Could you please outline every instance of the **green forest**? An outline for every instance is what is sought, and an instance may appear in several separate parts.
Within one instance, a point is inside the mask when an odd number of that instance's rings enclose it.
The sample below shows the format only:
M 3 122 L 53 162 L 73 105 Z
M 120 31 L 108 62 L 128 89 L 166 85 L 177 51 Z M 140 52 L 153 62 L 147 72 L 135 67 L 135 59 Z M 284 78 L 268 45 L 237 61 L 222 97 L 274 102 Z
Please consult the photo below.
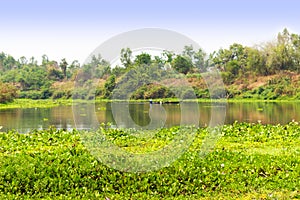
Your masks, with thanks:
M 300 36 L 285 29 L 273 40 L 250 47 L 235 43 L 227 49 L 219 49 L 208 55 L 203 49 L 195 49 L 188 43 L 181 54 L 176 54 L 166 49 L 160 56 L 152 56 L 145 52 L 135 56 L 130 48 L 120 49 L 120 56 L 121 66 L 112 66 L 99 55 L 94 55 L 89 63 L 82 65 L 76 60 L 68 62 L 64 57 L 59 61 L 50 60 L 47 55 L 43 55 L 40 64 L 34 57 L 28 58 L 24 57 L 16 58 L 3 52 L 0 55 L 0 103 L 12 102 L 15 98 L 34 99 L 91 99 L 95 97 L 101 99 L 119 98 L 142 99 L 174 98 L 174 97 L 207 99 L 212 98 L 217 99 L 221 98 L 274 100 L 279 99 L 300 99 Z M 225 93 L 220 92 L 220 88 L 215 87 L 213 91 L 209 91 L 203 77 L 213 69 L 219 69 L 225 86 Z M 178 77 L 184 77 L 189 83 L 190 87 L 177 89 L 177 91 L 158 83 L 162 80 L 169 80 L 175 87 L 180 86 L 180 82 L 176 83 Z M 123 92 L 130 92 L 130 97 Z M 177 75 L 171 72 L 178 71 Z M 122 85 L 116 89 L 117 84 Z M 157 80 L 150 82 L 153 78 Z

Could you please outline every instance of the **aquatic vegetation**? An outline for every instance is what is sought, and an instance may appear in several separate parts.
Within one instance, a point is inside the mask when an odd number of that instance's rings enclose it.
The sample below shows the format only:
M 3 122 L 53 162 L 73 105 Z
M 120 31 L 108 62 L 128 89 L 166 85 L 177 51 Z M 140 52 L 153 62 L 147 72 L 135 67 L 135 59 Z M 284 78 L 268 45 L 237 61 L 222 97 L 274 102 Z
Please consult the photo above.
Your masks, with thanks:
M 114 170 L 106 166 L 92 156 L 82 142 L 79 131 L 75 130 L 68 132 L 51 128 L 41 131 L 34 130 L 29 134 L 19 134 L 14 131 L 0 133 L 0 199 L 34 198 L 77 199 L 196 199 L 222 198 L 226 199 L 231 198 L 267 199 L 300 198 L 300 126 L 295 121 L 286 125 L 269 125 L 242 123 L 237 123 L 222 126 L 222 137 L 218 141 L 214 150 L 204 157 L 199 156 L 203 140 L 208 132 L 206 128 L 199 128 L 193 142 L 188 151 L 183 154 L 179 159 L 169 166 L 155 171 L 144 173 L 131 173 Z M 131 135 L 129 129 L 116 129 L 101 127 L 107 140 L 125 150 L 136 153 L 144 153 L 162 148 L 173 140 L 177 127 L 159 130 L 152 138 L 139 138 Z

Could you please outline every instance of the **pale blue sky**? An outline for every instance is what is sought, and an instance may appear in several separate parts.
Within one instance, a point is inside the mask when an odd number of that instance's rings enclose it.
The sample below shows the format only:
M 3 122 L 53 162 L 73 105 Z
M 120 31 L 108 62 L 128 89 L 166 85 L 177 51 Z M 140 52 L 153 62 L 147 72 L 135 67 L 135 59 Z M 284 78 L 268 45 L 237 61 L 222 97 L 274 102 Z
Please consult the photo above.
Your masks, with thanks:
M 196 41 L 205 51 L 210 52 L 217 50 L 221 47 L 226 48 L 235 41 L 249 46 L 274 39 L 279 31 L 286 27 L 292 32 L 300 33 L 300 3 L 296 0 L 244 0 L 223 0 L 180 0 L 106 0 L 100 1 L 90 0 L 0 0 L 0 50 L 17 58 L 21 56 L 40 58 L 45 53 L 52 59 L 59 60 L 66 57 L 68 61 L 78 59 L 81 63 L 101 43 L 113 36 L 131 30 L 151 27 L 169 29 L 185 35 Z

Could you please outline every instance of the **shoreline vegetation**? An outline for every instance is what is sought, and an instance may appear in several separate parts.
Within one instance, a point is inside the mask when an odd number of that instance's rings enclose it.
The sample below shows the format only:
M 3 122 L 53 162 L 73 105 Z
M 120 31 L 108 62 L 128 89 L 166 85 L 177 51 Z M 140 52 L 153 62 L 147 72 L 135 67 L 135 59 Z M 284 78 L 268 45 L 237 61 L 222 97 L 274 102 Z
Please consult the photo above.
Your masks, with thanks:
M 222 136 L 216 143 L 215 147 L 204 157 L 199 156 L 202 144 L 208 132 L 207 128 L 199 128 L 192 144 L 186 152 L 177 160 L 169 166 L 155 171 L 140 173 L 131 173 L 114 170 L 95 159 L 84 145 L 81 139 L 79 131 L 75 130 L 68 132 L 52 128 L 41 131 L 33 131 L 29 134 L 19 134 L 13 131 L 0 132 L 0 199 L 41 199 L 168 199 L 209 199 L 213 198 L 222 199 L 296 199 L 300 197 L 299 179 L 300 169 L 300 126 L 296 121 L 285 125 L 266 125 L 250 123 L 237 123 L 222 126 Z M 146 139 L 141 137 L 137 138 L 124 129 L 101 129 L 107 140 L 124 150 L 134 153 L 147 153 L 162 148 L 173 140 L 178 126 L 157 131 L 154 137 Z M 96 130 L 93 134 L 100 134 Z
M 15 99 L 13 102 L 5 103 L 0 104 L 0 110 L 2 109 L 6 109 L 29 108 L 48 108 L 60 106 L 70 106 L 82 103 L 87 103 L 89 104 L 107 102 L 120 102 L 124 101 L 125 102 L 125 100 L 114 100 L 106 99 L 86 100 L 82 100 L 62 99 L 58 99 L 54 100 L 50 99 L 39 100 L 25 99 Z M 299 102 L 300 104 L 300 100 L 291 99 L 277 100 L 271 100 L 249 99 L 205 99 L 185 100 L 181 101 L 177 99 L 153 99 L 152 102 L 158 104 L 167 104 L 174 103 L 178 104 L 182 102 L 187 102 L 210 103 L 253 103 L 257 102 L 270 103 L 292 103 Z M 149 103 L 149 100 L 128 100 L 130 101 L 126 101 L 127 102 L 138 103 L 138 102 Z
M 16 99 L 12 102 L 4 103 L 0 103 L 0 110 L 3 109 L 27 108 L 49 108 L 63 105 L 64 106 L 70 106 L 82 103 L 88 103 L 88 104 L 108 102 L 125 102 L 139 103 L 137 102 L 149 103 L 149 100 L 122 100 L 100 99 L 91 100 L 67 99 L 54 99 L 56 100 L 50 99 L 37 100 L 27 99 Z M 188 100 L 188 99 L 184 100 L 172 99 L 152 99 L 152 102 L 156 104 L 161 104 L 159 103 L 165 104 L 174 103 L 178 104 L 181 102 L 187 102 L 210 103 L 253 103 L 257 102 L 270 103 L 295 103 L 299 102 L 300 104 L 300 99 L 280 99 L 273 100 L 251 99 L 192 99 Z
M 128 99 L 137 100 L 160 99 L 171 99 L 175 98 L 186 99 L 200 99 L 204 101 L 212 99 L 245 100 L 300 100 L 300 35 L 288 31 L 284 29 L 275 40 L 251 47 L 235 43 L 226 49 L 219 49 L 208 55 L 201 49 L 195 49 L 189 44 L 183 47 L 182 53 L 176 54 L 166 49 L 158 56 L 152 56 L 144 51 L 134 57 L 131 49 L 125 47 L 120 50 L 120 66 L 113 66 L 100 55 L 93 55 L 89 63 L 80 64 L 77 60 L 69 62 L 64 58 L 59 61 L 50 60 L 47 55 L 43 55 L 41 64 L 33 57 L 29 59 L 22 57 L 17 59 L 4 53 L 0 53 L 0 103 L 7 103 L 17 99 L 32 99 L 36 100 L 49 99 L 92 99 L 95 95 L 96 99 Z M 209 87 L 206 81 L 210 82 Z

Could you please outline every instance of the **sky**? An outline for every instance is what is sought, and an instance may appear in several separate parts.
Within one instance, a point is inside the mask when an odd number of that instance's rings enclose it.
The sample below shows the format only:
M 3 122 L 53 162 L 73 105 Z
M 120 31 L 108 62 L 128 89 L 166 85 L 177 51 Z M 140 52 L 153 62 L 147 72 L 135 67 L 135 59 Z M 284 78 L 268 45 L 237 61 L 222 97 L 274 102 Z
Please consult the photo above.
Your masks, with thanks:
M 64 57 L 69 62 L 77 59 L 81 64 L 95 48 L 113 36 L 129 31 L 144 28 L 157 28 L 173 30 L 195 40 L 208 54 L 220 48 L 228 48 L 230 44 L 237 43 L 250 46 L 275 39 L 277 34 L 285 28 L 294 33 L 300 34 L 300 1 L 294 0 L 196 0 L 98 0 L 0 0 L 0 50 L 16 58 L 23 56 L 29 58 L 33 56 L 39 61 L 44 53 L 52 60 L 60 61 Z

